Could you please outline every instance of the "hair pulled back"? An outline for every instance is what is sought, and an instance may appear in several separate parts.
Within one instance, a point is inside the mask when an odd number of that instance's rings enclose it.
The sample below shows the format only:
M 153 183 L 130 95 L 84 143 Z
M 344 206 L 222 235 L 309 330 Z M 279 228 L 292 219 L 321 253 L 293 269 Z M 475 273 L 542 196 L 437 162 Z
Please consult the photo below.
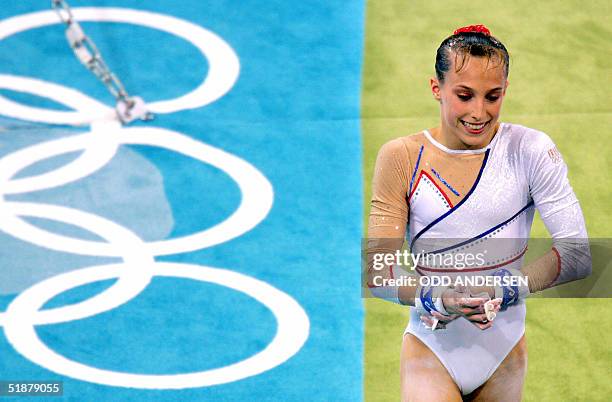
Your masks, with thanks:
M 472 25 L 457 29 L 454 33 L 443 41 L 437 50 L 435 66 L 436 75 L 439 81 L 444 82 L 445 74 L 449 71 L 451 64 L 451 57 L 454 57 L 455 72 L 460 71 L 465 63 L 468 56 L 485 57 L 488 61 L 497 63 L 503 67 L 506 79 L 509 71 L 509 55 L 505 46 L 497 39 L 491 35 L 489 30 L 484 25 Z

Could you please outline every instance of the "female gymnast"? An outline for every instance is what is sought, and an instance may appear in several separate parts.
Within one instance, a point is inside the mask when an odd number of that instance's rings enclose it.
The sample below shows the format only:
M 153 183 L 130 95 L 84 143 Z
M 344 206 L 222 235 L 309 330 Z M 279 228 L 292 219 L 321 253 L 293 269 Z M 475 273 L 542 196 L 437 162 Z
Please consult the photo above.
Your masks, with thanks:
M 368 285 L 375 296 L 410 306 L 410 319 L 403 338 L 400 369 L 402 401 L 517 401 L 521 399 L 527 363 L 525 336 L 525 296 L 547 288 L 588 276 L 591 271 L 591 260 L 582 210 L 567 178 L 567 167 L 553 142 L 545 133 L 515 124 L 500 122 L 499 117 L 508 84 L 509 56 L 505 46 L 481 24 L 458 29 L 441 43 L 437 51 L 435 66 L 436 76 L 430 80 L 431 91 L 440 108 L 440 126 L 390 141 L 381 148 L 376 161 L 368 233 Z M 553 240 L 553 248 L 528 266 L 523 262 L 535 209 L 539 212 Z M 381 255 L 397 255 L 406 237 L 418 276 L 413 276 L 395 260 L 384 259 L 384 264 L 374 265 Z M 436 285 L 433 277 L 447 278 Z M 477 276 L 487 281 L 466 281 Z M 403 281 L 411 276 L 416 282 Z

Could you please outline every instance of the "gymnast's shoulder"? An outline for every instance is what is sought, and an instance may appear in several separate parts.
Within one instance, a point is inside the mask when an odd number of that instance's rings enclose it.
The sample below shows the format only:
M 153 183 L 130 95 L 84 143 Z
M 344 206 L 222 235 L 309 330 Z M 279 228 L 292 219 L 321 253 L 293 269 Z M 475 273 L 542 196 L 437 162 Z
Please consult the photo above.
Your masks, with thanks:
M 404 161 L 412 165 L 411 161 L 415 161 L 423 146 L 427 140 L 423 131 L 411 134 L 397 137 L 388 141 L 382 145 L 378 153 L 378 157 L 386 159 L 391 158 L 397 161 Z

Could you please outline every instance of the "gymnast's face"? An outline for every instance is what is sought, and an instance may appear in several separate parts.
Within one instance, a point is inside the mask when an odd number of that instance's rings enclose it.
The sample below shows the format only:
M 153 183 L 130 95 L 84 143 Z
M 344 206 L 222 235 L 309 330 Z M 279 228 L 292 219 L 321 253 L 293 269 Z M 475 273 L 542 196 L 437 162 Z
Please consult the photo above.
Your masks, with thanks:
M 457 73 L 455 66 L 451 65 L 449 71 L 445 74 L 443 82 L 439 82 L 436 78 L 432 78 L 430 83 L 434 97 L 440 102 L 441 124 L 441 140 L 448 147 L 454 149 L 477 149 L 485 147 L 490 142 L 496 131 L 499 116 L 508 83 L 505 74 L 503 66 L 493 59 L 489 61 L 486 57 L 466 56 L 462 67 Z M 461 60 L 461 57 L 457 58 L 451 53 L 451 60 Z

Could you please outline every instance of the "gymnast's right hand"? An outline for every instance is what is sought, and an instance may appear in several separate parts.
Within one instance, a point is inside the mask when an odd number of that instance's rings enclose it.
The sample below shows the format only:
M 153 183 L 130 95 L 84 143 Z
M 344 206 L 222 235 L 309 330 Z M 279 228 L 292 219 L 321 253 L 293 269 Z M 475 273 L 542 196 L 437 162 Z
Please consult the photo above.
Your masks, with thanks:
M 452 316 L 462 316 L 477 327 L 482 330 L 488 329 L 493 325 L 493 321 L 487 319 L 484 305 L 489 301 L 489 297 L 484 295 L 472 295 L 468 288 L 463 287 L 447 288 L 442 295 L 444 307 L 447 313 Z M 496 309 L 499 310 L 499 305 Z

